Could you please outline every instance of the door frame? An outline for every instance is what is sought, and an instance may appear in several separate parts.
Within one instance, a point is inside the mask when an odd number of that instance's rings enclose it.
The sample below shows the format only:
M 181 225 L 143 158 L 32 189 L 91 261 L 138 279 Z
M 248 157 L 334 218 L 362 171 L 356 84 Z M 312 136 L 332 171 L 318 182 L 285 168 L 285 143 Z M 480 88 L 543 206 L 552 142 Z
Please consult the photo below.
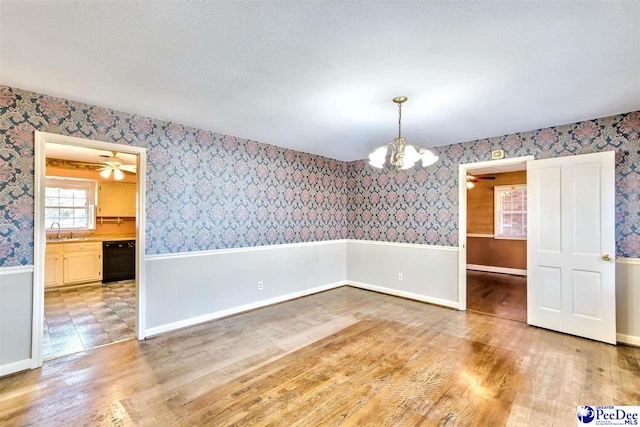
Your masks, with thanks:
M 44 288 L 46 238 L 44 197 L 45 193 L 46 161 L 46 146 L 47 142 L 137 155 L 136 230 L 136 314 L 135 335 L 138 340 L 145 339 L 146 289 L 145 254 L 146 192 L 146 148 L 118 144 L 45 132 L 35 131 L 35 153 L 34 176 L 35 181 L 34 196 L 35 205 L 34 222 L 34 263 L 33 284 L 31 369 L 41 367 L 43 363 Z
M 458 282 L 459 286 L 458 295 L 458 309 L 462 311 L 466 310 L 467 294 L 467 276 L 466 278 L 467 252 L 467 175 L 469 170 L 486 169 L 501 166 L 524 164 L 526 170 L 526 162 L 536 160 L 533 155 L 519 157 L 462 164 L 459 165 L 459 215 L 458 220 L 459 236 L 458 251 L 459 255 L 458 260 Z

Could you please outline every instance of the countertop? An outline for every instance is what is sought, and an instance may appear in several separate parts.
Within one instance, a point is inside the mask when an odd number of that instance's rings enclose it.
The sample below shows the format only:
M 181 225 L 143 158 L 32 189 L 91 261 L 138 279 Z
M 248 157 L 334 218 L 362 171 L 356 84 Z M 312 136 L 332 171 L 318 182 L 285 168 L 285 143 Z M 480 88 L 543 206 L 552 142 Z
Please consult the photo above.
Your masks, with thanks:
M 103 235 L 101 236 L 83 236 L 71 238 L 61 239 L 51 239 L 47 238 L 46 243 L 49 244 L 74 243 L 81 242 L 95 242 L 112 241 L 135 240 L 137 236 L 133 235 Z

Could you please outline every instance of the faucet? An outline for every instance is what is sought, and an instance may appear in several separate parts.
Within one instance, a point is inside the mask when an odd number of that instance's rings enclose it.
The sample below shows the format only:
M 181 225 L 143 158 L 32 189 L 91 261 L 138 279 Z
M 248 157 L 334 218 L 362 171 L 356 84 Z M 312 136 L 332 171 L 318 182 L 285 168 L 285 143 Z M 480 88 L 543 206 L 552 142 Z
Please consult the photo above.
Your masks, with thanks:
M 60 230 L 61 228 L 59 222 L 53 222 L 51 225 L 51 230 L 53 230 L 55 224 L 56 225 L 58 226 L 57 239 L 59 239 L 61 238 L 61 234 Z

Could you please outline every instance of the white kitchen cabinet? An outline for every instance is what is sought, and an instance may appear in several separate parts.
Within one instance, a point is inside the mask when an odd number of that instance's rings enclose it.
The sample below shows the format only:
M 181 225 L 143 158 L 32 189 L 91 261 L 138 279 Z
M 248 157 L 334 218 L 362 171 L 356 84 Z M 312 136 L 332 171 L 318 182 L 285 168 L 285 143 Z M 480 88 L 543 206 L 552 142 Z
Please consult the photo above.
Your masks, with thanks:
M 64 285 L 90 282 L 102 281 L 102 256 L 101 251 L 94 250 L 90 251 L 64 253 Z
M 98 241 L 93 242 L 83 242 L 53 243 L 47 244 L 45 259 L 45 288 L 51 288 L 66 285 L 74 285 L 86 283 L 102 282 L 102 269 L 103 265 L 102 254 L 102 242 Z
M 45 257 L 45 288 L 55 287 L 63 285 L 63 254 L 61 245 L 47 245 Z
M 136 217 L 136 183 L 106 182 L 100 182 L 98 186 L 98 204 L 97 217 Z

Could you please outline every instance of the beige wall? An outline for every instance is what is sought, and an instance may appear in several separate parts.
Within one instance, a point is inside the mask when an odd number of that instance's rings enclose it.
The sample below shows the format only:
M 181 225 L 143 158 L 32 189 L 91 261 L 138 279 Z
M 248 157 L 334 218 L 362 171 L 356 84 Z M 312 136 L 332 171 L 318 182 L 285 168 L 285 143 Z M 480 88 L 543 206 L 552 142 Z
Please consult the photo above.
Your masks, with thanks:
M 495 177 L 495 180 L 478 180 L 473 189 L 467 190 L 467 228 L 469 234 L 494 234 L 494 186 L 526 184 L 526 171 L 518 171 L 496 174 L 485 175 Z M 467 237 L 467 263 L 471 264 L 520 269 L 526 269 L 526 240 L 510 240 L 476 237 Z
M 527 266 L 526 260 L 527 256 L 526 248 L 527 244 L 526 240 L 512 240 L 485 238 L 467 237 L 467 260 L 468 264 L 482 265 L 526 270 Z

